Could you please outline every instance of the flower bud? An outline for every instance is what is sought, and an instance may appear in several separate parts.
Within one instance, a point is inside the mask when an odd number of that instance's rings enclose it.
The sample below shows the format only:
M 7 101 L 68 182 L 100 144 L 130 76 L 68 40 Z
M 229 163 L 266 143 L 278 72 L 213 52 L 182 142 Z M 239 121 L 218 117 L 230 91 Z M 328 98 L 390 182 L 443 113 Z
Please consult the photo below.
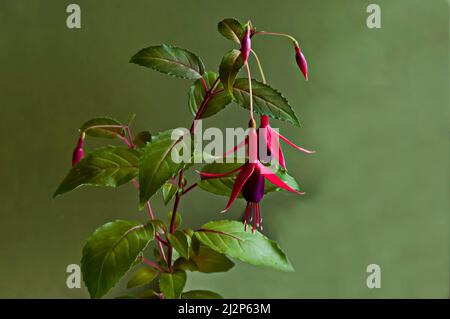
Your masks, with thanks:
M 308 80 L 308 67 L 306 59 L 301 51 L 299 46 L 295 45 L 295 57 L 297 64 L 299 67 L 305 78 L 305 80 Z
M 83 132 L 78 140 L 77 145 L 73 152 L 72 159 L 72 166 L 74 166 L 83 158 L 84 154 L 83 145 L 84 143 L 85 133 Z
M 241 42 L 240 50 L 244 61 L 244 65 L 247 61 L 251 50 L 251 38 L 250 40 L 251 34 L 251 30 L 250 26 L 247 26 L 246 31 L 244 37 Z

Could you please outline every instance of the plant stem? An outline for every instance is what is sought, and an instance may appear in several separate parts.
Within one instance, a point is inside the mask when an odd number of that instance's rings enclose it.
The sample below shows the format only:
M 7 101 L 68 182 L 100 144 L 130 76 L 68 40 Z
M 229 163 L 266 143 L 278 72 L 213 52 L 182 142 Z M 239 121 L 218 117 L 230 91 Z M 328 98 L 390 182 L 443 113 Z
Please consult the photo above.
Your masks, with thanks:
M 263 71 L 263 69 L 259 59 L 256 53 L 252 48 L 251 51 L 255 58 L 261 75 L 263 83 L 266 84 L 266 80 L 265 75 Z
M 174 205 L 172 212 L 172 213 L 169 232 L 173 234 L 175 230 L 175 225 L 177 212 L 181 196 L 181 193 L 178 191 L 175 198 Z M 172 271 L 172 264 L 173 246 L 171 245 L 169 240 L 167 240 L 168 244 L 168 256 L 167 260 L 169 271 Z M 178 181 L 178 186 L 179 190 L 181 190 L 183 180 L 184 172 L 182 169 L 179 174 Z
M 143 262 L 155 269 L 161 272 L 167 272 L 167 271 L 155 263 L 145 258 L 143 258 Z
M 206 90 L 206 94 L 197 112 L 191 125 L 190 132 L 194 132 L 196 120 L 200 119 L 201 116 L 206 107 L 209 100 L 215 93 L 214 91 L 217 87 L 219 83 L 219 77 L 214 82 L 209 90 Z M 169 230 L 170 234 L 173 234 L 175 230 L 176 215 L 177 213 L 181 197 L 185 192 L 178 191 L 175 198 L 174 205 L 172 212 L 172 216 Z M 168 239 L 167 241 L 168 245 L 168 254 L 167 261 L 168 267 L 170 272 L 172 272 L 172 265 L 173 247 Z M 183 168 L 178 175 L 178 187 L 180 191 L 182 188 L 183 179 L 184 173 Z M 189 187 L 186 191 L 187 191 L 195 187 Z
M 253 123 L 254 123 L 253 106 L 253 99 L 252 90 L 251 77 L 250 70 L 248 62 L 245 63 L 246 67 L 248 79 L 249 85 L 249 91 L 250 109 L 250 116 Z
M 256 35 L 269 35 L 280 36 L 285 37 L 291 40 L 295 45 L 299 46 L 298 41 L 293 37 L 287 34 L 283 33 L 271 32 L 261 31 L 257 31 L 253 34 Z
M 197 186 L 197 183 L 195 183 L 193 184 L 184 190 L 181 194 L 182 195 L 184 195 L 193 189 Z
M 206 93 L 208 90 L 208 88 L 205 80 L 203 76 L 200 78 L 205 91 Z
M 195 116 L 190 129 L 190 132 L 193 133 L 195 129 L 195 126 L 196 120 L 199 120 L 210 99 L 217 93 L 213 90 L 215 90 L 219 82 L 218 83 L 219 79 L 218 77 L 214 82 L 211 88 L 212 89 L 206 90 L 206 94 Z

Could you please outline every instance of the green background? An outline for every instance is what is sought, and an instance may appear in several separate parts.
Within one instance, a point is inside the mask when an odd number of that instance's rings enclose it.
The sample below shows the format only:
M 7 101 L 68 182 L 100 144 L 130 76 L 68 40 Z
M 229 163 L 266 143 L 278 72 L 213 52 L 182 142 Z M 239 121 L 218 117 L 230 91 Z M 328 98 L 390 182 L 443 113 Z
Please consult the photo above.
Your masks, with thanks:
M 116 218 L 146 220 L 146 213 L 137 211 L 137 195 L 131 184 L 115 189 L 84 188 L 53 200 L 52 193 L 67 171 L 80 124 L 93 116 L 108 115 L 126 122 L 131 113 L 137 113 L 134 131 L 146 129 L 156 132 L 170 128 L 189 125 L 191 118 L 187 105 L 188 81 L 169 77 L 128 63 L 130 57 L 144 46 L 165 43 L 187 48 L 201 56 L 209 70 L 217 70 L 223 53 L 233 47 L 233 43 L 221 37 L 216 28 L 217 22 L 226 17 L 251 20 L 258 29 L 288 32 L 299 38 L 310 66 L 310 81 L 304 82 L 295 64 L 291 45 L 283 39 L 270 37 L 255 38 L 253 44 L 265 68 L 269 83 L 289 98 L 303 125 L 301 129 L 275 121 L 285 135 L 318 153 L 309 157 L 285 146 L 290 173 L 300 180 L 308 195 L 302 198 L 280 193 L 269 195 L 262 206 L 266 234 L 281 244 L 296 269 L 296 273 L 282 273 L 239 263 L 231 272 L 211 275 L 191 274 L 187 287 L 211 289 L 227 297 L 284 298 L 329 297 L 333 298 L 430 297 L 448 298 L 449 281 L 449 174 L 448 153 L 449 52 L 448 3 L 444 1 L 375 1 L 382 7 L 382 29 L 368 29 L 366 7 L 371 1 L 299 1 L 30 1 L 6 0 L 0 2 L 0 123 L 1 142 L 0 173 L 0 297 L 61 298 L 88 297 L 86 288 L 69 290 L 65 285 L 67 264 L 79 263 L 84 242 L 97 226 Z M 198 190 L 185 197 L 180 207 L 185 226 L 196 227 L 209 220 L 225 218 L 219 213 L 227 199 Z M 246 112 L 234 104 L 203 125 L 230 127 L 247 125 Z M 82 29 L 72 31 L 66 27 L 66 6 L 73 2 L 82 6 Z M 370 290 L 366 286 L 366 266 L 371 263 L 380 264 L 382 271 L 382 288 Z M 239 202 L 229 211 L 228 218 L 240 218 L 245 203 Z M 159 198 L 154 203 L 156 214 L 164 219 L 167 209 Z M 87 149 L 100 144 L 89 139 Z M 120 287 L 109 295 L 120 294 Z

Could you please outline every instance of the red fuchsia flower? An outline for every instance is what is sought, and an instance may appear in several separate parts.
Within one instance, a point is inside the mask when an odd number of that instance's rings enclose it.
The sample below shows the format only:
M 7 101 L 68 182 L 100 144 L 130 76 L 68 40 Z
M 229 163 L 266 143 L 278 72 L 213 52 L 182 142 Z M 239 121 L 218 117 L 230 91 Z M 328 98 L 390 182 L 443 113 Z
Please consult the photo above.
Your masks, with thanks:
M 254 128 L 250 128 L 248 139 L 248 161 L 241 166 L 229 172 L 218 174 L 214 173 L 198 172 L 202 179 L 219 178 L 227 176 L 234 173 L 239 172 L 234 183 L 230 197 L 226 207 L 222 212 L 226 212 L 231 206 L 240 193 L 247 202 L 244 219 L 245 230 L 248 222 L 252 221 L 252 229 L 253 233 L 257 228 L 263 229 L 260 208 L 260 203 L 264 196 L 265 179 L 266 180 L 278 187 L 302 196 L 305 192 L 300 192 L 292 188 L 283 181 L 273 172 L 268 168 L 262 164 L 258 158 L 258 152 L 257 133 Z
M 247 61 L 251 50 L 251 29 L 249 25 L 248 27 L 247 25 L 245 34 L 241 42 L 240 51 L 244 61 L 244 65 Z
M 299 67 L 305 78 L 305 80 L 308 80 L 308 67 L 307 62 L 305 57 L 301 51 L 299 46 L 297 45 L 299 44 L 294 44 L 295 50 L 295 57 L 297 64 Z
M 85 137 L 85 133 L 83 132 L 80 136 L 78 140 L 77 144 L 73 152 L 72 159 L 72 166 L 74 166 L 83 158 L 84 154 L 83 146 Z

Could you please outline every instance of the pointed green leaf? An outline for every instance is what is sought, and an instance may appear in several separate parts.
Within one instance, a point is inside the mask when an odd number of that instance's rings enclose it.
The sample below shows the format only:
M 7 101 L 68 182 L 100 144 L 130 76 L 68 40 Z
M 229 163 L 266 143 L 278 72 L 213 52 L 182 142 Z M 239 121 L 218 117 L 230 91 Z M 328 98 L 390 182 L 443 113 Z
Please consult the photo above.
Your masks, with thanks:
M 277 119 L 289 122 L 295 125 L 300 126 L 299 121 L 291 106 L 285 97 L 279 92 L 268 85 L 252 79 L 252 88 L 254 107 L 255 112 Z M 244 78 L 238 78 L 234 83 L 233 92 L 236 103 L 247 109 L 250 109 L 249 90 L 249 86 L 248 79 Z
M 74 189 L 82 185 L 99 186 L 117 187 L 130 181 L 138 175 L 138 157 L 139 153 L 137 151 L 122 147 L 107 146 L 97 149 L 90 153 L 71 169 L 65 178 L 54 193 L 54 197 Z
M 176 194 L 178 190 L 178 186 L 174 185 L 173 183 L 169 181 L 164 184 L 162 188 L 162 193 L 165 206 L 166 205 L 167 205 Z
M 80 131 L 84 132 L 90 136 L 104 138 L 108 138 L 112 139 L 118 136 L 125 136 L 125 132 L 123 128 L 115 126 L 122 126 L 122 124 L 116 120 L 106 117 L 95 118 L 90 120 L 86 122 L 80 127 Z
M 163 273 L 160 275 L 159 286 L 161 291 L 167 299 L 179 299 L 186 282 L 186 272 L 179 270 L 172 273 Z
M 168 239 L 169 241 L 172 245 L 175 250 L 177 250 L 180 255 L 181 256 L 187 259 L 189 258 L 189 253 L 190 239 L 183 231 L 177 230 L 172 234 L 168 234 Z
M 259 232 L 252 233 L 251 229 L 244 230 L 244 226 L 241 222 L 235 221 L 221 220 L 223 221 L 211 222 L 203 225 L 201 229 L 195 232 L 196 238 L 203 244 L 218 252 L 240 260 L 247 263 L 259 266 L 265 266 L 284 271 L 293 271 L 293 267 L 287 258 L 285 254 L 275 242 L 270 240 Z
M 218 27 L 218 31 L 226 38 L 230 40 L 240 44 L 243 37 L 244 37 L 245 31 L 245 30 L 241 23 L 235 19 L 231 18 L 227 18 L 219 22 Z
M 223 299 L 223 297 L 221 295 L 211 291 L 205 290 L 192 290 L 190 291 L 184 292 L 181 297 L 181 299 Z
M 200 188 L 211 193 L 229 197 L 236 179 L 238 172 L 237 172 L 225 177 L 200 180 L 197 184 Z M 201 170 L 202 172 L 218 174 L 228 172 L 241 166 L 243 163 L 211 163 L 203 166 Z M 295 190 L 300 191 L 300 187 L 294 178 L 287 173 L 283 168 L 279 167 L 273 172 L 284 182 Z M 270 192 L 278 191 L 282 190 L 266 180 L 264 192 L 266 194 Z M 241 199 L 243 194 L 238 194 Z
M 158 46 L 151 46 L 143 49 L 136 54 L 131 58 L 130 62 L 156 70 L 163 73 L 182 78 L 191 79 L 199 79 L 204 74 L 204 65 L 199 57 L 187 50 L 163 44 Z
M 211 94 L 205 107 L 200 118 L 206 118 L 211 116 L 217 113 L 223 109 L 229 104 L 231 103 L 231 99 L 229 95 L 223 90 L 223 85 L 219 82 L 215 89 Z M 190 88 L 189 93 L 188 103 L 191 113 L 195 116 L 206 96 L 206 92 L 201 80 L 197 80 Z M 204 75 L 205 81 L 209 91 L 220 76 L 216 72 L 206 72 Z
M 244 64 L 244 61 L 239 50 L 233 49 L 225 54 L 220 64 L 219 69 L 220 79 L 224 87 L 225 92 L 232 97 L 234 93 L 233 87 L 237 74 Z
M 89 291 L 91 298 L 100 298 L 106 294 L 128 271 L 134 263 L 136 259 L 154 237 L 154 229 L 151 223 L 144 225 L 138 222 L 119 220 L 107 223 L 96 230 L 88 239 L 83 249 L 82 255 L 81 266 L 84 281 Z
M 139 269 L 134 273 L 130 279 L 127 284 L 127 288 L 132 288 L 137 287 L 148 284 L 152 281 L 157 277 L 158 273 L 155 269 L 148 267 L 144 267 Z
M 176 175 L 185 165 L 182 161 L 179 164 L 172 159 L 172 150 L 179 156 L 182 148 L 178 149 L 179 144 L 174 150 L 175 145 L 179 143 L 184 143 L 183 139 L 179 140 L 171 138 L 172 130 L 168 130 L 153 137 L 151 142 L 146 145 L 141 151 L 142 154 L 139 163 L 140 207 L 142 208 L 145 204 L 168 180 Z

